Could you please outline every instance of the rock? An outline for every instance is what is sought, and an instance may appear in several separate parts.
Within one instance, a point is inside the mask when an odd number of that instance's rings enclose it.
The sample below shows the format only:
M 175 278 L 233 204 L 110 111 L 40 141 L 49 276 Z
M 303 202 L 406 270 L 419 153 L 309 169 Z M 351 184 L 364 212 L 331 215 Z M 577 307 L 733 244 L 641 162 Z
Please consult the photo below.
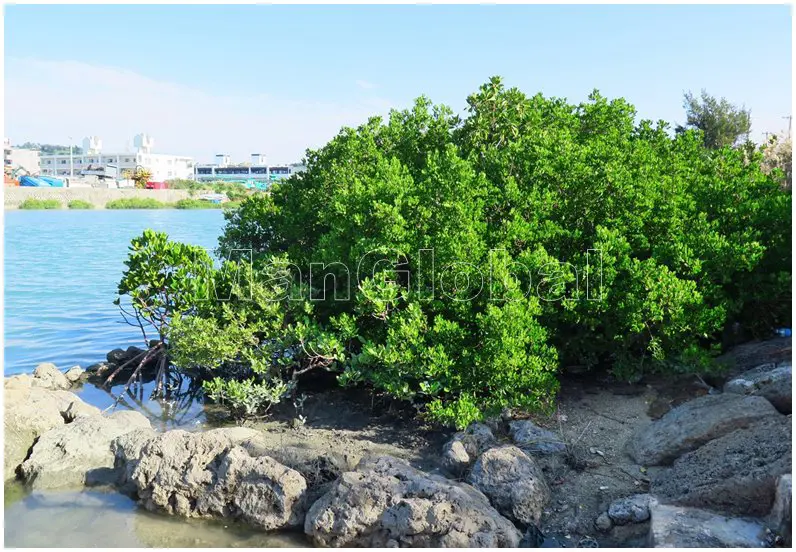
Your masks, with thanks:
M 458 432 L 443 446 L 442 455 L 442 467 L 455 476 L 461 476 L 480 454 L 495 444 L 496 440 L 489 426 L 478 422 L 470 424 L 463 432 Z
M 115 364 L 106 362 L 100 362 L 88 366 L 86 369 L 86 372 L 93 376 L 105 376 L 109 375 L 116 366 Z
M 135 495 L 136 488 L 132 481 L 132 474 L 138 464 L 139 459 L 144 446 L 147 442 L 156 437 L 157 433 L 151 428 L 139 428 L 123 434 L 116 438 L 111 443 L 111 451 L 114 456 L 114 466 L 118 474 L 116 485 L 123 494 Z
M 128 485 L 134 488 L 142 506 L 151 511 L 161 511 L 186 517 L 200 517 L 204 515 L 196 509 L 197 501 L 216 483 L 217 471 L 225 453 L 243 441 L 256 437 L 257 431 L 250 429 L 237 427 L 218 429 L 193 434 L 183 430 L 174 430 L 163 433 L 145 442 L 141 448 L 138 460 L 128 479 Z
M 735 347 L 721 356 L 717 357 L 716 361 L 728 370 L 737 374 L 767 363 L 790 362 L 792 355 L 792 337 L 778 337 L 762 341 L 751 341 Z
M 77 400 L 69 403 L 67 407 L 63 409 L 61 413 L 66 423 L 70 423 L 78 418 L 96 416 L 101 413 L 96 407 L 89 405 L 81 400 Z
M 71 387 L 71 383 L 62 372 L 61 373 L 53 363 L 40 363 L 35 369 L 33 373 L 34 378 L 40 380 L 45 387 L 56 390 L 60 389 L 63 390 Z
M 782 538 L 784 547 L 792 547 L 792 474 L 780 476 L 777 482 L 774 504 L 768 517 L 768 521 L 773 530 Z
M 33 377 L 28 374 L 20 374 L 12 376 L 5 378 L 4 385 L 4 389 L 18 389 L 29 388 L 33 386 Z
M 137 428 L 149 428 L 150 424 L 147 418 L 138 412 L 130 411 L 120 411 L 107 416 L 82 417 L 71 423 L 54 428 L 40 435 L 32 449 L 30 457 L 23 462 L 20 469 L 22 477 L 35 489 L 49 489 L 77 487 L 94 484 L 115 484 L 118 475 L 114 468 L 114 454 L 111 449 L 111 443 L 116 437 Z
M 85 371 L 79 366 L 73 366 L 64 374 L 67 380 L 72 384 L 76 383 L 81 377 Z
M 14 478 L 17 468 L 26 458 L 36 439 L 46 431 L 63 425 L 76 412 L 87 414 L 100 415 L 99 410 L 85 403 L 70 391 L 54 391 L 39 387 L 10 387 L 6 386 L 4 390 L 5 395 L 4 414 L 4 452 L 5 456 L 4 471 L 4 479 Z
M 236 446 L 224 455 L 217 470 L 217 482 L 197 498 L 195 509 L 201 515 L 211 515 L 217 517 L 228 517 L 232 512 L 236 518 L 262 529 L 269 530 L 302 525 L 306 508 L 305 494 L 307 489 L 306 481 L 299 472 L 287 467 L 268 456 L 253 457 L 242 447 Z
M 786 414 L 792 413 L 792 364 L 788 362 L 780 365 L 768 364 L 760 366 L 746 372 L 726 383 L 724 387 L 724 392 L 745 395 L 752 395 L 764 397 L 780 412 Z
M 541 470 L 532 459 L 517 447 L 509 445 L 486 450 L 477 461 L 468 478 L 469 482 L 488 497 L 492 505 L 504 516 L 526 525 L 535 525 L 539 522 L 544 506 L 549 502 L 551 494 Z
M 791 418 L 777 415 L 777 418 L 760 422 L 751 427 L 737 430 L 713 441 L 692 452 L 686 454 L 674 462 L 673 466 L 656 473 L 651 482 L 651 493 L 671 503 L 708 509 L 741 515 L 761 516 L 768 513 L 774 501 L 776 482 L 779 476 L 791 472 Z
M 443 468 L 456 476 L 462 475 L 469 467 L 471 463 L 471 459 L 464 445 L 461 440 L 452 439 L 443 446 L 442 458 L 441 463 Z
M 607 514 L 613 523 L 617 525 L 625 525 L 631 523 L 640 523 L 649 520 L 650 516 L 649 507 L 650 495 L 646 494 L 639 494 L 616 500 L 610 504 Z
M 304 477 L 309 487 L 331 483 L 343 473 L 354 469 L 356 462 L 348 456 L 327 450 L 319 450 L 296 446 L 284 446 L 277 449 L 259 444 L 257 438 L 241 442 L 242 447 L 248 451 L 251 456 L 268 456 L 298 472 Z
M 637 463 L 648 466 L 669 464 L 684 453 L 694 450 L 704 444 L 739 428 L 747 427 L 761 420 L 779 416 L 776 410 L 768 401 L 760 397 L 731 394 L 706 395 L 687 402 L 673 409 L 657 420 L 639 430 L 628 442 L 628 453 Z
M 495 510 L 484 495 L 468 485 L 451 481 L 439 476 L 426 474 L 410 466 L 406 461 L 387 456 L 363 459 L 355 471 L 344 473 L 332 486 L 330 491 L 312 505 L 305 519 L 304 531 L 318 546 L 426 547 L 517 547 L 521 536 L 518 530 Z
M 594 523 L 596 529 L 602 532 L 606 532 L 610 531 L 613 526 L 613 522 L 607 513 L 603 512 L 596 519 Z
M 767 546 L 766 528 L 754 521 L 737 518 L 731 518 L 699 509 L 659 504 L 654 500 L 650 504 L 651 519 L 650 528 L 650 545 L 657 548 L 664 547 L 689 548 L 714 547 L 748 547 L 759 548 Z
M 555 454 L 565 452 L 567 448 L 559 436 L 551 431 L 540 427 L 529 420 L 517 420 L 509 423 L 509 431 L 515 445 L 527 452 L 533 454 Z
M 119 365 L 122 364 L 128 360 L 127 354 L 125 350 L 120 348 L 116 348 L 108 352 L 106 356 L 107 362 L 113 364 Z

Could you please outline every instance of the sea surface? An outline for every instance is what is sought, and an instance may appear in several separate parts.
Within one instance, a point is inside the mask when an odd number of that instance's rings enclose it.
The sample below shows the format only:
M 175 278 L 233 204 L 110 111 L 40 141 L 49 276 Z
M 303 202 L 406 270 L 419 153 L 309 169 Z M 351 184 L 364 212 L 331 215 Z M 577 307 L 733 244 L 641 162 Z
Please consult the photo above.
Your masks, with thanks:
M 148 228 L 166 232 L 171 238 L 214 250 L 224 224 L 223 213 L 219 210 L 167 210 L 30 211 L 5 211 L 4 260 L 4 369 L 5 375 L 32 372 L 39 363 L 52 362 L 62 371 L 79 364 L 83 368 L 106 359 L 107 352 L 115 348 L 144 345 L 140 329 L 127 324 L 113 303 L 132 239 Z M 206 420 L 203 404 L 185 393 L 177 400 L 165 402 L 150 399 L 153 383 L 123 393 L 125 381 L 120 380 L 110 389 L 88 384 L 74 391 L 85 401 L 103 410 L 111 407 L 137 409 L 148 417 L 157 429 L 164 430 L 176 427 L 197 427 Z
M 131 239 L 147 228 L 166 231 L 171 238 L 214 249 L 224 223 L 221 210 L 150 210 L 98 211 L 6 211 L 4 229 L 4 316 L 5 330 L 4 370 L 6 375 L 30 372 L 41 362 L 53 362 L 62 370 L 75 365 L 85 366 L 104 360 L 109 349 L 143 344 L 139 329 L 126 325 L 113 302 Z M 301 533 L 263 533 L 252 528 L 227 522 L 188 520 L 144 512 L 123 494 L 94 491 L 30 491 L 15 481 L 4 485 L 4 534 L 6 547 L 285 547 L 306 545 Z M 136 408 L 149 417 L 158 430 L 192 425 L 198 429 L 204 424 L 203 405 L 196 400 L 177 412 L 145 397 L 135 403 L 129 394 L 117 408 Z M 84 400 L 101 408 L 113 406 L 121 385 L 106 391 L 88 383 L 76 391 Z
M 74 365 L 86 366 L 104 360 L 108 350 L 142 344 L 140 329 L 126 324 L 113 303 L 131 239 L 149 228 L 167 232 L 171 238 L 212 249 L 216 247 L 224 223 L 222 210 L 106 210 L 6 211 L 4 230 L 4 316 L 5 330 L 4 375 L 31 372 L 40 362 L 51 362 L 63 370 Z

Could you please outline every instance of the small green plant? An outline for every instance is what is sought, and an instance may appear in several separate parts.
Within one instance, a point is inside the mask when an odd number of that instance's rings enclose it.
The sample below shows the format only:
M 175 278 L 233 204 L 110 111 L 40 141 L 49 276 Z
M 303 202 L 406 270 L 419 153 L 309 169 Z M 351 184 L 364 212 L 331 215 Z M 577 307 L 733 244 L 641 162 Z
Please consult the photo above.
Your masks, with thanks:
M 19 209 L 32 210 L 36 210 L 45 209 L 49 210 L 62 208 L 62 204 L 59 200 L 53 199 L 40 199 L 28 198 L 19 205 Z
M 254 379 L 239 381 L 233 379 L 227 380 L 218 377 L 211 380 L 203 382 L 203 388 L 208 398 L 220 404 L 227 406 L 232 414 L 237 417 L 249 417 L 266 414 L 271 407 L 280 402 L 290 388 L 284 381 L 256 383 Z
M 122 198 L 109 201 L 105 206 L 106 209 L 159 209 L 168 207 L 168 205 L 153 198 L 144 198 L 133 197 L 129 198 Z
M 90 202 L 83 200 L 77 199 L 69 202 L 67 207 L 70 209 L 93 209 L 94 205 Z

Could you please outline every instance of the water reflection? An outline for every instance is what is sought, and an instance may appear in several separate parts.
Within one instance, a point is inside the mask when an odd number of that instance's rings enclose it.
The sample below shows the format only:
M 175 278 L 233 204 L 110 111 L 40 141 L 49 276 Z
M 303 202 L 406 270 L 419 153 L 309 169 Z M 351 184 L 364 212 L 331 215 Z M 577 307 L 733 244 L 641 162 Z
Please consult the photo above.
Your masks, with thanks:
M 187 519 L 149 513 L 138 508 L 134 501 L 120 494 L 95 491 L 34 492 L 19 499 L 20 485 L 13 483 L 6 486 L 5 530 L 5 547 L 262 547 L 299 547 L 307 545 L 302 535 L 297 533 L 268 533 L 257 531 L 243 525 L 216 521 Z M 13 499 L 9 500 L 9 492 L 18 495 Z

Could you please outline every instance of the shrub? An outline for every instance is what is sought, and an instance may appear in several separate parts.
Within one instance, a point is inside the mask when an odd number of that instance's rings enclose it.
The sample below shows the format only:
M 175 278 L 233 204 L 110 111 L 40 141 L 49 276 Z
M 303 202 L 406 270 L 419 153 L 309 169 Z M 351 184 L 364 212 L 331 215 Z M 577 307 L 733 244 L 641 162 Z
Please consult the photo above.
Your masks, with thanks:
M 252 249 L 254 264 L 250 273 L 215 274 L 217 288 L 230 290 L 230 300 L 195 309 L 194 336 L 213 350 L 213 337 L 233 326 L 245 330 L 243 336 L 228 336 L 224 361 L 201 347 L 173 342 L 174 349 L 186 349 L 183 362 L 204 366 L 228 380 L 243 381 L 240 376 L 223 376 L 232 365 L 265 377 L 267 386 L 319 369 L 336 371 L 341 385 L 368 385 L 393 397 L 417 403 L 431 419 L 460 427 L 504 408 L 549 409 L 558 386 L 556 371 L 570 365 L 610 368 L 617 376 L 633 380 L 650 371 L 704 371 L 718 346 L 724 329 L 736 323 L 761 335 L 777 325 L 790 323 L 791 195 L 761 169 L 762 154 L 729 148 L 707 149 L 698 131 L 672 133 L 664 122 L 636 121 L 634 108 L 622 99 L 609 101 L 596 93 L 580 105 L 505 88 L 496 77 L 468 98 L 468 115 L 463 119 L 421 97 L 411 110 L 392 112 L 389 119 L 373 118 L 357 129 L 345 128 L 321 150 L 307 152 L 306 171 L 274 185 L 269 194 L 253 194 L 234 211 L 228 211 L 219 250 Z
M 69 202 L 67 207 L 70 209 L 92 209 L 95 207 L 91 202 L 83 200 L 77 199 Z
M 168 207 L 168 205 L 153 198 L 147 198 L 131 197 L 129 198 L 123 198 L 112 200 L 106 203 L 105 208 L 108 209 L 159 209 Z
M 62 203 L 56 199 L 40 199 L 28 198 L 19 205 L 19 209 L 33 210 L 44 209 L 58 209 L 62 208 Z
M 197 209 L 220 208 L 223 206 L 219 203 L 214 203 L 206 200 L 189 198 L 187 199 L 181 199 L 174 203 L 174 207 L 178 209 Z

